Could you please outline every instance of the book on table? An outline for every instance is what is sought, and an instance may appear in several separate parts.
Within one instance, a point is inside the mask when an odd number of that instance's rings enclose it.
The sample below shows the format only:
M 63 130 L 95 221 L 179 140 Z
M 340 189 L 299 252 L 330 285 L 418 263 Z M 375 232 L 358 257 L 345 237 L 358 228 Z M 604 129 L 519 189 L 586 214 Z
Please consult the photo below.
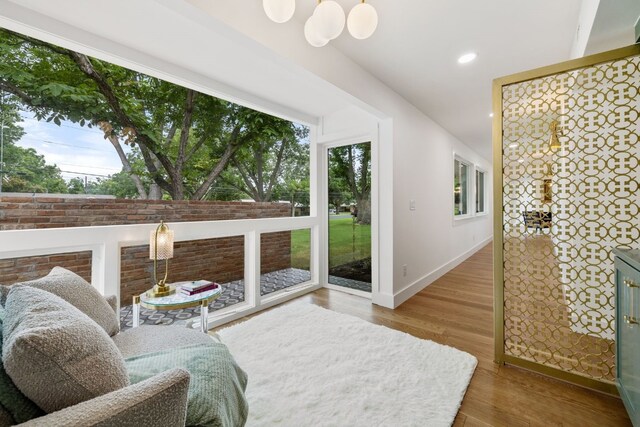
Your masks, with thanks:
M 203 280 L 199 280 L 197 281 L 183 283 L 180 287 L 180 292 L 181 294 L 189 296 L 208 291 L 215 289 L 220 285 L 211 281 Z

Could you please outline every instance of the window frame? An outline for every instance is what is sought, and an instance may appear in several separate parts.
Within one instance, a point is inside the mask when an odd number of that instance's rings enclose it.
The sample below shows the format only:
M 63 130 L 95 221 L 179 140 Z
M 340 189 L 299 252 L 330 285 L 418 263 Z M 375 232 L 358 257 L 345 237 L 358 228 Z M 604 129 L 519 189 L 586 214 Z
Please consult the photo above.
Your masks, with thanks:
M 454 153 L 453 164 L 453 172 L 452 176 L 453 180 L 452 193 L 452 200 L 453 210 L 452 215 L 454 220 L 461 220 L 471 218 L 474 216 L 472 210 L 469 205 L 469 201 L 471 200 L 471 189 L 473 185 L 473 177 L 475 177 L 474 170 L 475 172 L 474 164 L 470 161 Z M 456 203 L 455 199 L 456 197 L 455 190 L 456 168 L 456 162 L 467 167 L 466 184 L 466 212 L 463 214 L 455 214 Z
M 474 171 L 474 186 L 475 202 L 474 215 L 479 216 L 488 215 L 487 192 L 487 171 L 475 164 Z M 478 174 L 483 174 L 482 185 L 482 190 L 483 210 L 481 211 L 478 210 L 478 204 L 479 200 L 478 198 L 479 194 L 478 181 Z

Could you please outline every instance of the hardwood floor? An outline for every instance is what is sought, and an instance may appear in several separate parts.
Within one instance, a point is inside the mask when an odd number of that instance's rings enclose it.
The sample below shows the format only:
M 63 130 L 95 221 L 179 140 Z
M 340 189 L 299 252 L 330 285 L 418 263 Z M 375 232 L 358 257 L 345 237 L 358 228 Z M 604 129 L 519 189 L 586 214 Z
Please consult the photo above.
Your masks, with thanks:
M 459 266 L 394 310 L 372 305 L 369 300 L 339 292 L 322 289 L 294 300 L 288 304 L 310 303 L 354 316 L 426 339 L 452 346 L 475 355 L 479 359 L 477 367 L 453 426 L 632 426 L 620 399 L 565 383 L 514 367 L 496 365 L 493 360 L 492 248 L 488 245 Z

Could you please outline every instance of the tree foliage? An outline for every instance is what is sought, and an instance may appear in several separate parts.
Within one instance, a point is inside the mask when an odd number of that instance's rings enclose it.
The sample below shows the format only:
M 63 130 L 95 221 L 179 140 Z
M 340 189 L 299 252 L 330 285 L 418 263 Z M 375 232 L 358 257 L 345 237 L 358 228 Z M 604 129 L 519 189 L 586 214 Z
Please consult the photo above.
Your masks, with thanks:
M 339 195 L 341 190 L 347 188 L 356 202 L 357 214 L 357 219 L 359 223 L 370 224 L 371 218 L 371 152 L 370 143 L 364 143 L 332 148 L 330 151 L 329 166 L 330 182 L 334 184 L 335 195 Z
M 0 92 L 0 140 L 2 144 L 1 148 L 3 161 L 0 165 L 0 179 L 2 179 L 2 192 L 33 192 L 37 193 L 50 192 L 67 193 L 67 186 L 62 177 L 59 169 L 55 166 L 47 165 L 43 156 L 38 154 L 34 149 L 20 147 L 15 144 L 24 136 L 24 130 L 19 124 L 21 120 L 19 113 L 19 104 L 15 97 L 5 92 Z
M 132 179 L 138 197 L 159 198 L 164 191 L 173 199 L 204 199 L 216 193 L 214 186 L 229 163 L 234 162 L 236 173 L 227 174 L 227 179 L 238 191 L 258 200 L 271 200 L 276 190 L 279 176 L 289 158 L 295 157 L 294 151 L 301 146 L 297 139 L 301 128 L 289 122 L 131 70 L 0 28 L 0 89 L 13 94 L 36 118 L 60 125 L 65 120 L 85 126 L 98 126 L 119 155 L 125 173 Z M 123 143 L 135 147 L 135 159 L 125 156 Z
M 308 144 L 298 142 L 306 140 L 308 136 L 308 128 L 294 125 L 290 122 L 274 117 L 257 117 L 254 123 L 262 128 L 262 137 L 248 143 L 238 151 L 232 160 L 233 167 L 226 170 L 224 176 L 225 182 L 242 193 L 256 201 L 266 201 L 277 200 L 283 197 L 289 199 L 291 191 L 300 192 L 300 184 L 306 183 L 308 189 L 309 163 Z

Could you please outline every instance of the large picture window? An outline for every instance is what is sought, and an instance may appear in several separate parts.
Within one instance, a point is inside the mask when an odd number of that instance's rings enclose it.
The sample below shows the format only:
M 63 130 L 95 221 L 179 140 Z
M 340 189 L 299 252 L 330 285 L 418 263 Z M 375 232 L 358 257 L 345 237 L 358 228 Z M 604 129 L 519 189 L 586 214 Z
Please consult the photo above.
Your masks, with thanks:
M 485 200 L 486 195 L 485 186 L 485 178 L 486 174 L 483 170 L 476 169 L 475 177 L 476 213 L 479 214 L 486 213 Z
M 470 170 L 470 164 L 460 158 L 456 157 L 454 160 L 454 217 L 461 217 L 469 215 L 469 206 Z
M 248 212 L 237 212 L 237 218 L 220 218 L 221 202 L 256 203 L 244 209 L 254 211 L 256 217 L 308 216 L 310 210 L 309 187 L 309 127 L 276 117 L 127 68 L 0 28 L 0 122 L 2 130 L 0 188 L 3 193 L 43 193 L 107 199 L 152 200 L 171 201 L 182 207 L 185 201 L 209 202 L 212 207 L 196 217 L 169 218 L 182 221 L 247 218 Z M 276 212 L 263 203 L 278 203 L 283 207 Z M 105 218 L 109 224 L 121 223 L 117 219 Z

